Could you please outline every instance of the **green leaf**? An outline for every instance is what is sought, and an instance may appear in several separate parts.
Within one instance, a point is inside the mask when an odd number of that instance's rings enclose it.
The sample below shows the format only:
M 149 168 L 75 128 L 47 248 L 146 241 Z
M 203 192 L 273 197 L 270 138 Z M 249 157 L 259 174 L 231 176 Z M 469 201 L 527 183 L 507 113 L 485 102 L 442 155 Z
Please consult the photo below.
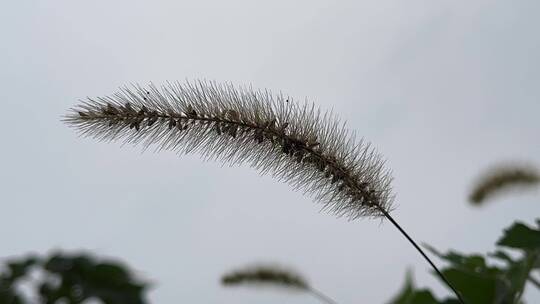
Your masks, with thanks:
M 446 299 L 442 302 L 440 303 L 443 304 L 461 304 L 461 302 L 457 299 L 452 298 L 448 298 Z
M 10 270 L 10 274 L 9 279 L 13 281 L 14 281 L 26 275 L 27 271 L 35 264 L 38 262 L 36 257 L 31 256 L 25 259 L 10 260 L 6 263 L 9 270 Z
M 404 304 L 409 303 L 408 301 L 411 297 L 414 292 L 414 284 L 413 280 L 412 273 L 409 269 L 406 273 L 405 284 L 402 289 L 394 299 L 389 302 L 389 303 L 394 304 Z
M 526 259 L 515 262 L 509 265 L 507 272 L 505 273 L 505 277 L 510 284 L 509 288 L 514 295 L 523 288 L 523 286 L 526 282 L 530 268 L 526 260 Z
M 18 295 L 17 295 L 10 290 L 4 290 L 0 289 L 0 303 L 13 304 L 21 304 L 23 303 L 20 296 Z
M 454 267 L 463 271 L 482 274 L 490 276 L 494 276 L 501 273 L 501 269 L 497 267 L 487 265 L 485 259 L 482 255 L 475 254 L 471 255 L 464 255 L 458 252 L 454 251 L 449 251 L 448 253 L 444 254 L 441 253 L 434 248 L 427 244 L 423 244 L 424 247 L 435 255 L 444 260 L 448 262 Z
M 537 266 L 538 258 L 538 253 L 534 251 L 526 251 L 522 257 L 514 259 L 505 252 L 501 250 L 498 250 L 489 255 L 505 262 L 506 262 L 506 267 L 504 267 L 499 279 L 507 283 L 508 297 L 509 299 L 519 297 L 527 281 L 531 271 Z
M 468 302 L 477 303 L 511 303 L 511 300 L 519 288 L 521 268 L 515 268 L 508 262 L 513 260 L 507 254 L 502 251 L 497 251 L 492 255 L 509 263 L 508 268 L 503 268 L 492 266 L 488 266 L 484 257 L 478 254 L 472 255 L 464 255 L 454 251 L 443 254 L 428 245 L 424 245 L 428 250 L 442 259 L 450 263 L 451 267 L 446 268 L 443 272 L 447 278 Z
M 405 284 L 402 289 L 399 293 L 394 299 L 389 302 L 389 304 L 440 304 L 431 293 L 428 289 L 415 289 L 412 273 L 409 269 L 406 274 Z
M 54 300 L 64 298 L 71 299 L 75 304 L 89 298 L 96 298 L 100 299 L 105 303 L 144 303 L 143 294 L 147 284 L 138 283 L 131 275 L 129 270 L 119 263 L 110 261 L 106 262 L 99 262 L 90 255 L 68 255 L 57 253 L 49 258 L 45 265 L 45 269 L 51 273 L 60 277 L 62 283 L 58 286 L 46 282 L 41 286 L 39 291 L 43 299 Z
M 442 271 L 445 276 L 461 294 L 467 303 L 487 303 L 492 304 L 507 303 L 508 295 L 508 289 L 494 276 L 489 276 L 451 268 Z
M 408 303 L 409 304 L 439 304 L 439 303 L 431 293 L 430 291 L 426 289 L 421 289 L 423 290 L 418 290 L 412 294 L 412 295 Z
M 515 262 L 507 253 L 501 250 L 496 250 L 495 252 L 488 254 L 490 256 L 506 262 L 509 264 L 511 264 Z
M 497 243 L 497 245 L 504 246 L 517 249 L 530 250 L 540 249 L 540 231 L 532 229 L 524 224 L 519 222 L 515 222 L 510 228 L 504 230 L 504 234 Z
M 104 285 L 115 286 L 121 285 L 130 280 L 128 272 L 121 266 L 110 263 L 102 263 L 95 265 L 92 275 L 94 280 Z

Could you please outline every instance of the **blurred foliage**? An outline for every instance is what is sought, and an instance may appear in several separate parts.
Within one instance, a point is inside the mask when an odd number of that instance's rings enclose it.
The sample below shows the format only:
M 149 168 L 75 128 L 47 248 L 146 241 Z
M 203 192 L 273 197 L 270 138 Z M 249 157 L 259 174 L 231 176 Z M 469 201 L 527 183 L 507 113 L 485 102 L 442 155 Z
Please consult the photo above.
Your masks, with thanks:
M 495 251 L 485 255 L 475 254 L 467 255 L 454 251 L 441 253 L 427 244 L 423 246 L 449 265 L 441 270 L 447 278 L 461 294 L 467 303 L 482 303 L 491 304 L 524 303 L 521 298 L 526 285 L 532 285 L 536 288 L 540 288 L 537 280 L 532 276 L 532 272 L 540 267 L 540 230 L 520 222 L 516 222 L 504 231 L 502 236 L 496 243 L 497 247 Z M 437 300 L 429 290 L 416 288 L 413 283 L 411 274 L 407 273 L 405 285 L 399 293 L 390 303 L 395 304 L 459 303 L 456 299 L 450 298 L 442 300 Z M 509 250 L 518 251 L 511 255 Z M 540 218 L 536 223 L 540 224 Z
M 390 303 L 401 304 L 412 304 L 410 303 L 419 304 L 435 304 L 440 303 L 451 304 L 455 303 L 459 304 L 459 301 L 452 299 L 448 299 L 444 301 L 437 301 L 433 294 L 427 289 L 420 289 L 416 288 L 413 279 L 412 273 L 409 270 L 406 275 L 405 285 L 399 293 Z
M 103 303 L 110 304 L 118 303 L 139 304 L 145 303 L 144 294 L 148 286 L 134 279 L 129 270 L 119 263 L 112 261 L 100 261 L 88 254 L 71 255 L 62 253 L 56 253 L 46 257 L 33 256 L 7 260 L 3 266 L 3 270 L 0 274 L 0 304 L 36 303 L 30 299 L 31 295 L 22 291 L 18 286 L 25 283 L 32 285 L 34 296 L 39 303 L 81 303 L 88 299 L 99 300 Z

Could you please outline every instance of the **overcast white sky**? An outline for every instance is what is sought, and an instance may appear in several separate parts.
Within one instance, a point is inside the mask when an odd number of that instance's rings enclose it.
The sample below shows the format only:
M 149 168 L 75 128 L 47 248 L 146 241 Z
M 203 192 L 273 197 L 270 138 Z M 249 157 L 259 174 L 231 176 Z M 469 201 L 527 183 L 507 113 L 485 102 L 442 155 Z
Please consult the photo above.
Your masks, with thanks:
M 466 252 L 485 252 L 491 250 L 502 229 L 516 219 L 530 222 L 539 215 L 540 192 L 499 198 L 483 210 L 470 208 L 465 201 L 471 182 L 482 169 L 501 160 L 528 160 L 540 165 L 540 1 L 210 1 L 21 1 L 5 1 L 0 11 L 0 99 L 2 104 L 0 166 L 1 203 L 0 224 L 0 257 L 60 249 L 89 249 L 100 255 L 120 258 L 156 284 L 149 296 L 156 303 L 318 303 L 308 296 L 250 289 L 224 289 L 218 284 L 221 273 L 247 263 L 266 261 L 289 265 L 305 274 L 314 285 L 342 303 L 384 303 L 401 287 L 407 266 L 414 269 L 418 285 L 433 287 L 440 296 L 448 293 L 428 272 L 428 266 L 389 223 L 366 219 L 350 222 L 319 212 L 319 206 L 289 188 L 247 168 L 222 168 L 218 163 L 202 163 L 196 155 L 180 157 L 170 152 L 140 154 L 141 149 L 82 139 L 60 122 L 60 116 L 80 98 L 110 94 L 124 84 L 202 78 L 266 88 L 315 102 L 324 109 L 333 109 L 385 156 L 394 173 L 398 204 L 393 216 L 417 239 L 443 250 L 453 248 Z M 540 302 L 540 292 L 528 289 L 526 297 L 530 303 Z

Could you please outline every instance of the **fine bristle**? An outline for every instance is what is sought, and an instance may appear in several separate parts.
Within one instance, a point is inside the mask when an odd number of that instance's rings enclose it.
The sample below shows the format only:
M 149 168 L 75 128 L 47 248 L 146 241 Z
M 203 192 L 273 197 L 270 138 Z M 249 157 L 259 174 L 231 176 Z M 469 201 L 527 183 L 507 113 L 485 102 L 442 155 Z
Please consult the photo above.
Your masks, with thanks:
M 246 163 L 263 174 L 268 174 L 301 190 L 323 204 L 323 208 L 337 215 L 354 219 L 365 216 L 383 216 L 381 209 L 389 213 L 393 199 L 390 174 L 381 158 L 367 142 L 356 140 L 354 135 L 331 112 L 322 112 L 312 104 L 299 104 L 281 95 L 275 95 L 266 90 L 258 90 L 204 81 L 192 83 L 168 83 L 160 87 L 156 86 L 125 88 L 110 96 L 97 98 L 88 98 L 69 112 L 63 120 L 83 135 L 106 141 L 120 140 L 130 144 L 141 144 L 146 150 L 149 146 L 184 153 L 199 153 L 205 159 L 214 159 L 234 165 Z

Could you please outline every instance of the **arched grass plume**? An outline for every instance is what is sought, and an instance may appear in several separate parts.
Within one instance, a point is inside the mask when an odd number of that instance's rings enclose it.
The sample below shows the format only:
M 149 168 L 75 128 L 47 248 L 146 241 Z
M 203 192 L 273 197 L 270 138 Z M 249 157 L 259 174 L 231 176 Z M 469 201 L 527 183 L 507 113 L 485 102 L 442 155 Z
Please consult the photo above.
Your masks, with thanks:
M 276 266 L 260 265 L 253 267 L 248 267 L 244 269 L 234 271 L 227 273 L 222 277 L 221 281 L 224 286 L 251 285 L 255 285 L 260 286 L 269 285 L 292 289 L 306 290 L 309 286 L 306 280 L 301 276 L 291 270 Z
M 391 188 L 391 176 L 380 155 L 367 143 L 356 138 L 337 117 L 330 112 L 323 112 L 312 104 L 295 102 L 290 98 L 264 90 L 254 90 L 250 87 L 235 87 L 230 84 L 220 84 L 213 82 L 200 81 L 192 83 L 168 83 L 160 87 L 155 86 L 123 88 L 111 96 L 85 99 L 65 116 L 64 121 L 83 135 L 106 141 L 121 141 L 128 144 L 139 144 L 146 148 L 153 145 L 158 150 L 171 150 L 181 153 L 198 153 L 205 159 L 215 159 L 232 165 L 247 164 L 264 174 L 268 173 L 279 180 L 286 182 L 322 203 L 323 208 L 338 216 L 354 219 L 362 217 L 387 217 L 423 256 L 460 298 L 458 294 L 417 244 L 407 234 L 390 215 L 394 195 Z
M 107 97 L 89 98 L 75 108 L 63 120 L 84 135 L 107 141 L 118 140 L 132 144 L 141 144 L 146 148 L 153 145 L 160 149 L 172 150 L 182 153 L 198 153 L 206 159 L 216 159 L 231 164 L 247 163 L 262 173 L 267 173 L 311 195 L 327 209 L 339 216 L 346 216 L 353 219 L 363 216 L 381 216 L 380 208 L 389 212 L 392 202 L 391 177 L 379 155 L 365 142 L 355 140 L 355 136 L 331 113 L 321 111 L 312 104 L 298 104 L 290 98 L 248 88 L 236 88 L 231 85 L 200 81 L 195 83 L 170 83 L 160 88 L 152 85 L 148 87 L 123 88 L 117 93 Z
M 540 173 L 533 167 L 529 165 L 519 164 L 506 164 L 493 167 L 489 169 L 479 178 L 470 194 L 469 199 L 472 204 L 478 206 L 484 204 L 486 201 L 495 196 L 506 191 L 513 189 L 531 188 L 540 184 Z
M 325 303 L 333 304 L 335 301 L 321 292 L 311 287 L 305 279 L 299 274 L 289 269 L 281 267 L 269 265 L 259 265 L 236 270 L 228 273 L 223 276 L 221 280 L 222 284 L 227 287 L 246 285 L 259 287 L 260 286 L 272 286 L 309 293 L 316 297 Z

